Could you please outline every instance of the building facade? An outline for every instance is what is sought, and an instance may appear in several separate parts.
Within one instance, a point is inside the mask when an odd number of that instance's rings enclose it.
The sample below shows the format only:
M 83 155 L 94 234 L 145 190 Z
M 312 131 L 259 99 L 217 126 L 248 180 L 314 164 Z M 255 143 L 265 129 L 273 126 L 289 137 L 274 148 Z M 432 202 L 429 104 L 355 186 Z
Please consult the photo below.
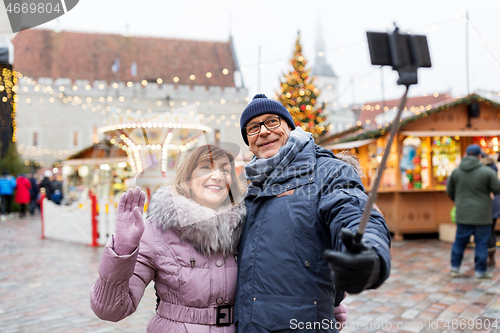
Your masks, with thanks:
M 200 123 L 213 129 L 206 137 L 209 142 L 230 142 L 238 144 L 245 155 L 249 155 L 247 147 L 241 138 L 239 123 L 240 116 L 248 100 L 248 90 L 241 84 L 237 85 L 235 78 L 240 72 L 231 39 L 226 42 L 214 42 L 144 37 L 130 37 L 112 34 L 98 34 L 30 29 L 20 33 L 13 39 L 16 55 L 14 67 L 19 72 L 18 89 L 16 99 L 17 110 L 16 117 L 18 150 L 26 161 L 33 160 L 47 166 L 104 139 L 99 130 L 114 115 L 135 115 L 146 120 L 164 113 L 194 105 Z

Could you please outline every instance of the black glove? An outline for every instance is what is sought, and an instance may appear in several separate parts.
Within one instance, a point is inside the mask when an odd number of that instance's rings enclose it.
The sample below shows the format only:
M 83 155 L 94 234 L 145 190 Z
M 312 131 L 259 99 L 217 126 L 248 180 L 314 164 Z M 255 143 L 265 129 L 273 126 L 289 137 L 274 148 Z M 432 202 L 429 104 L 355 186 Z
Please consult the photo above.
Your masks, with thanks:
M 338 289 L 347 291 L 348 293 L 355 294 L 374 286 L 379 281 L 380 275 L 380 259 L 378 255 L 371 246 L 363 242 L 354 242 L 355 234 L 349 230 L 344 228 L 340 233 L 341 240 L 349 252 L 342 252 L 329 250 L 325 250 L 322 257 L 327 261 L 333 273 L 333 280 L 335 285 Z

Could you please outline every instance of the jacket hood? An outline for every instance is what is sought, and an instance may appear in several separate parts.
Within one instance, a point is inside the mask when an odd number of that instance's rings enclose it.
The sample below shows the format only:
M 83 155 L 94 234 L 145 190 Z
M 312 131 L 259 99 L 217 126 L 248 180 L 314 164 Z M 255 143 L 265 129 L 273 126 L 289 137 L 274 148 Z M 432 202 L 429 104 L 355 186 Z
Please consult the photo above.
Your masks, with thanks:
M 193 245 L 197 251 L 209 257 L 212 253 L 221 252 L 225 256 L 236 251 L 242 232 L 246 214 L 245 206 L 243 201 L 233 206 L 225 206 L 214 210 L 200 205 L 193 200 L 180 195 L 175 192 L 172 187 L 162 187 L 156 191 L 152 197 L 148 206 L 148 218 L 151 219 L 154 225 L 162 230 L 171 230 L 184 241 Z
M 465 172 L 470 172 L 478 168 L 483 166 L 483 165 L 479 160 L 477 157 L 471 156 L 465 156 L 459 166 L 460 170 L 464 171 Z

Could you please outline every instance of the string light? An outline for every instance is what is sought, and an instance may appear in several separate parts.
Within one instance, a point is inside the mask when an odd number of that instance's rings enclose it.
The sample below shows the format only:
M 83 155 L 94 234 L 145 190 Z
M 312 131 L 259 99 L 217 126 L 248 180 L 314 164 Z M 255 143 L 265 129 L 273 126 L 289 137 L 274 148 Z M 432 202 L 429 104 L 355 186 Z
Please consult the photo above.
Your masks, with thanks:
M 493 54 L 492 50 L 493 48 L 491 44 L 485 42 L 485 39 L 482 37 L 474 23 L 471 19 L 469 19 L 469 23 L 473 26 L 474 35 L 475 34 L 479 40 L 480 44 L 483 44 L 487 51 L 487 58 L 492 59 L 493 63 L 495 67 L 499 67 L 500 62 L 497 57 Z
M 17 76 L 25 81 L 25 82 L 38 88 L 47 94 L 51 95 L 49 101 L 54 104 L 55 100 L 54 97 L 59 98 L 64 103 L 71 102 L 71 105 L 75 106 L 79 106 L 83 109 L 88 109 L 93 112 L 101 111 L 102 115 L 112 111 L 112 106 L 106 106 L 98 104 L 92 104 L 94 101 L 92 97 L 66 96 L 63 93 L 55 94 L 52 87 L 42 85 L 36 82 L 37 81 L 19 73 Z M 101 96 L 96 100 L 102 102 L 106 101 L 111 102 L 115 99 L 111 96 Z M 123 95 L 116 99 L 121 102 L 126 102 L 126 99 Z M 121 113 L 121 108 L 114 106 L 116 113 Z M 188 105 L 188 101 L 184 101 L 180 103 L 183 107 Z M 175 106 L 175 102 L 170 100 L 169 105 L 171 106 Z M 233 103 L 240 103 L 240 99 L 236 98 Z M 157 101 L 158 106 L 164 105 L 162 101 Z M 221 104 L 227 103 L 226 99 L 221 99 Z M 197 100 L 194 105 L 199 106 L 202 104 Z M 143 110 L 136 110 L 133 112 L 141 114 Z M 132 110 L 130 109 L 126 109 L 127 114 L 131 114 Z M 23 91 L 27 92 L 28 88 L 24 86 Z M 136 103 L 138 102 L 137 98 L 134 98 L 133 102 Z M 213 101 L 209 101 L 208 104 L 213 106 Z M 148 109 L 148 113 L 152 113 L 152 109 Z M 198 116 L 205 117 L 201 112 Z M 29 99 L 28 103 L 34 102 L 30 99 Z M 248 96 L 244 100 L 248 102 Z

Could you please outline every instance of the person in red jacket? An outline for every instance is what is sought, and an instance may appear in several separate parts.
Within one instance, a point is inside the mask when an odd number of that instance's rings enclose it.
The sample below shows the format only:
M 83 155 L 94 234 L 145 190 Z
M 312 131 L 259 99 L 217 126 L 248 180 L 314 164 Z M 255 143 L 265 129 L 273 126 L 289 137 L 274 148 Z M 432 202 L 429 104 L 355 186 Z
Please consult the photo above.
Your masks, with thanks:
M 30 194 L 31 184 L 29 180 L 22 174 L 19 174 L 16 181 L 17 186 L 16 187 L 15 202 L 19 204 L 21 208 L 20 213 L 20 218 L 23 218 L 26 214 L 26 207 L 28 203 L 29 205 L 30 199 Z

